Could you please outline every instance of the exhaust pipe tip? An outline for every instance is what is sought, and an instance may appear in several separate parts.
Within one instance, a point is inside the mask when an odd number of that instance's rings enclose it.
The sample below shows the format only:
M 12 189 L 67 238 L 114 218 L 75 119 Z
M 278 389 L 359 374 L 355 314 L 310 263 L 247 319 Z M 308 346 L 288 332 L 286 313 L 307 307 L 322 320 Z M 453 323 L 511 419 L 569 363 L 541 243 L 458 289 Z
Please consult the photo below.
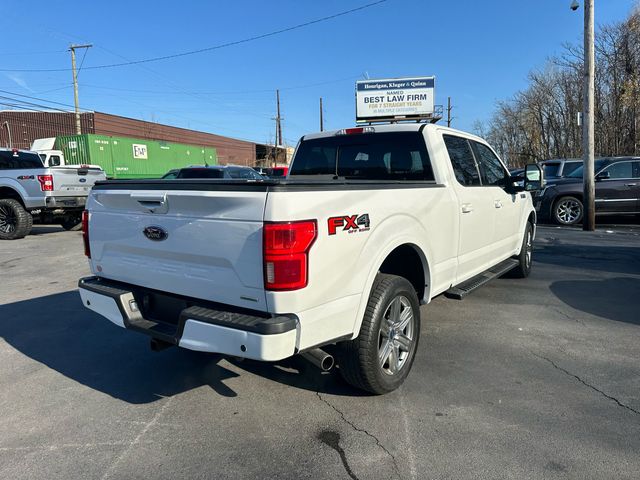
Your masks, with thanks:
M 314 349 L 301 353 L 301 356 L 314 365 L 323 371 L 328 371 L 332 369 L 335 364 L 333 356 L 327 353 L 319 348 L 314 348 Z

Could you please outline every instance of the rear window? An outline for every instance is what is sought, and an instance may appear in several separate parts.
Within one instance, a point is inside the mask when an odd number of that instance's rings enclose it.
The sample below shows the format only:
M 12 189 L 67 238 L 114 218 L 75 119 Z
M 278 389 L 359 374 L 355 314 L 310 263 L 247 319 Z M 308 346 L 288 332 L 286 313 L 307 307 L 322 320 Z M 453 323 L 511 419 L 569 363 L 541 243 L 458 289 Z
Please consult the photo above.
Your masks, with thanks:
M 418 132 L 388 132 L 384 133 L 367 133 L 351 135 L 341 135 L 302 141 L 299 146 L 289 174 L 290 176 L 313 175 L 324 175 L 347 179 L 376 180 L 434 180 L 433 172 L 422 134 Z
M 38 155 L 34 153 L 6 151 L 0 151 L 0 170 L 19 169 L 26 169 L 43 168 L 43 164 L 41 159 Z
M 177 178 L 182 179 L 191 179 L 220 178 L 224 178 L 224 172 L 220 169 L 201 168 L 197 169 L 184 169 L 179 172 Z

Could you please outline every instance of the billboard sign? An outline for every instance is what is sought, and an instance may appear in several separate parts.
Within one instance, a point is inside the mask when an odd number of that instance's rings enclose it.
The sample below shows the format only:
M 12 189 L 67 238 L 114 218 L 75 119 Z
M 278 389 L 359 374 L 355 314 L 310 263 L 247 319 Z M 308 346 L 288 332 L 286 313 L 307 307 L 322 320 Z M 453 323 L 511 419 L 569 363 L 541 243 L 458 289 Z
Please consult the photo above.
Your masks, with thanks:
M 421 118 L 431 118 L 434 114 L 434 95 L 435 77 L 417 77 L 394 79 L 365 80 L 356 82 L 356 122 L 379 121 L 388 119 Z

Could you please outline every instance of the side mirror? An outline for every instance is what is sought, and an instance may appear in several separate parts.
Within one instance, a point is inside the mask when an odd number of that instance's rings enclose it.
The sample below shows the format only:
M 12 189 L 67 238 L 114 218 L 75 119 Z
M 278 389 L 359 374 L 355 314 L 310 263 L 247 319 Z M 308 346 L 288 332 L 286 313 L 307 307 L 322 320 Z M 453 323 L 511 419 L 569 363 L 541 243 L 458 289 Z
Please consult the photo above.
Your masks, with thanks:
M 603 180 L 610 179 L 610 172 L 607 170 L 601 172 L 594 178 L 597 180 Z
M 527 164 L 525 168 L 524 177 L 524 190 L 528 191 L 532 191 L 539 190 L 543 189 L 545 185 L 544 177 L 544 173 L 541 167 L 537 164 Z

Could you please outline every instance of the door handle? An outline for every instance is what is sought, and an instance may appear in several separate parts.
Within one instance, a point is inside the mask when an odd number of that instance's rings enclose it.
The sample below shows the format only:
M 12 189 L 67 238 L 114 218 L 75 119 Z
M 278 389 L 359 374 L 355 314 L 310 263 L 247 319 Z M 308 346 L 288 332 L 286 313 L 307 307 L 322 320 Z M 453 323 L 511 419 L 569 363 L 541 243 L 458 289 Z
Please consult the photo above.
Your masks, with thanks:
M 494 204 L 495 208 L 502 208 L 503 205 L 501 200 L 495 200 Z
M 632 187 L 637 186 L 637 183 L 629 183 L 624 185 L 627 185 L 625 186 Z
M 141 203 L 146 202 L 164 203 L 166 200 L 166 196 L 164 193 L 160 194 L 136 193 L 138 194 L 131 194 L 130 197 L 135 200 Z
M 145 193 L 130 194 L 131 199 L 135 201 L 146 211 L 150 213 L 167 213 L 169 208 L 168 202 L 165 193 L 159 194 L 151 193 L 153 194 Z
M 472 204 L 471 203 L 461 204 L 461 210 L 463 214 L 465 213 L 469 213 L 473 212 Z

